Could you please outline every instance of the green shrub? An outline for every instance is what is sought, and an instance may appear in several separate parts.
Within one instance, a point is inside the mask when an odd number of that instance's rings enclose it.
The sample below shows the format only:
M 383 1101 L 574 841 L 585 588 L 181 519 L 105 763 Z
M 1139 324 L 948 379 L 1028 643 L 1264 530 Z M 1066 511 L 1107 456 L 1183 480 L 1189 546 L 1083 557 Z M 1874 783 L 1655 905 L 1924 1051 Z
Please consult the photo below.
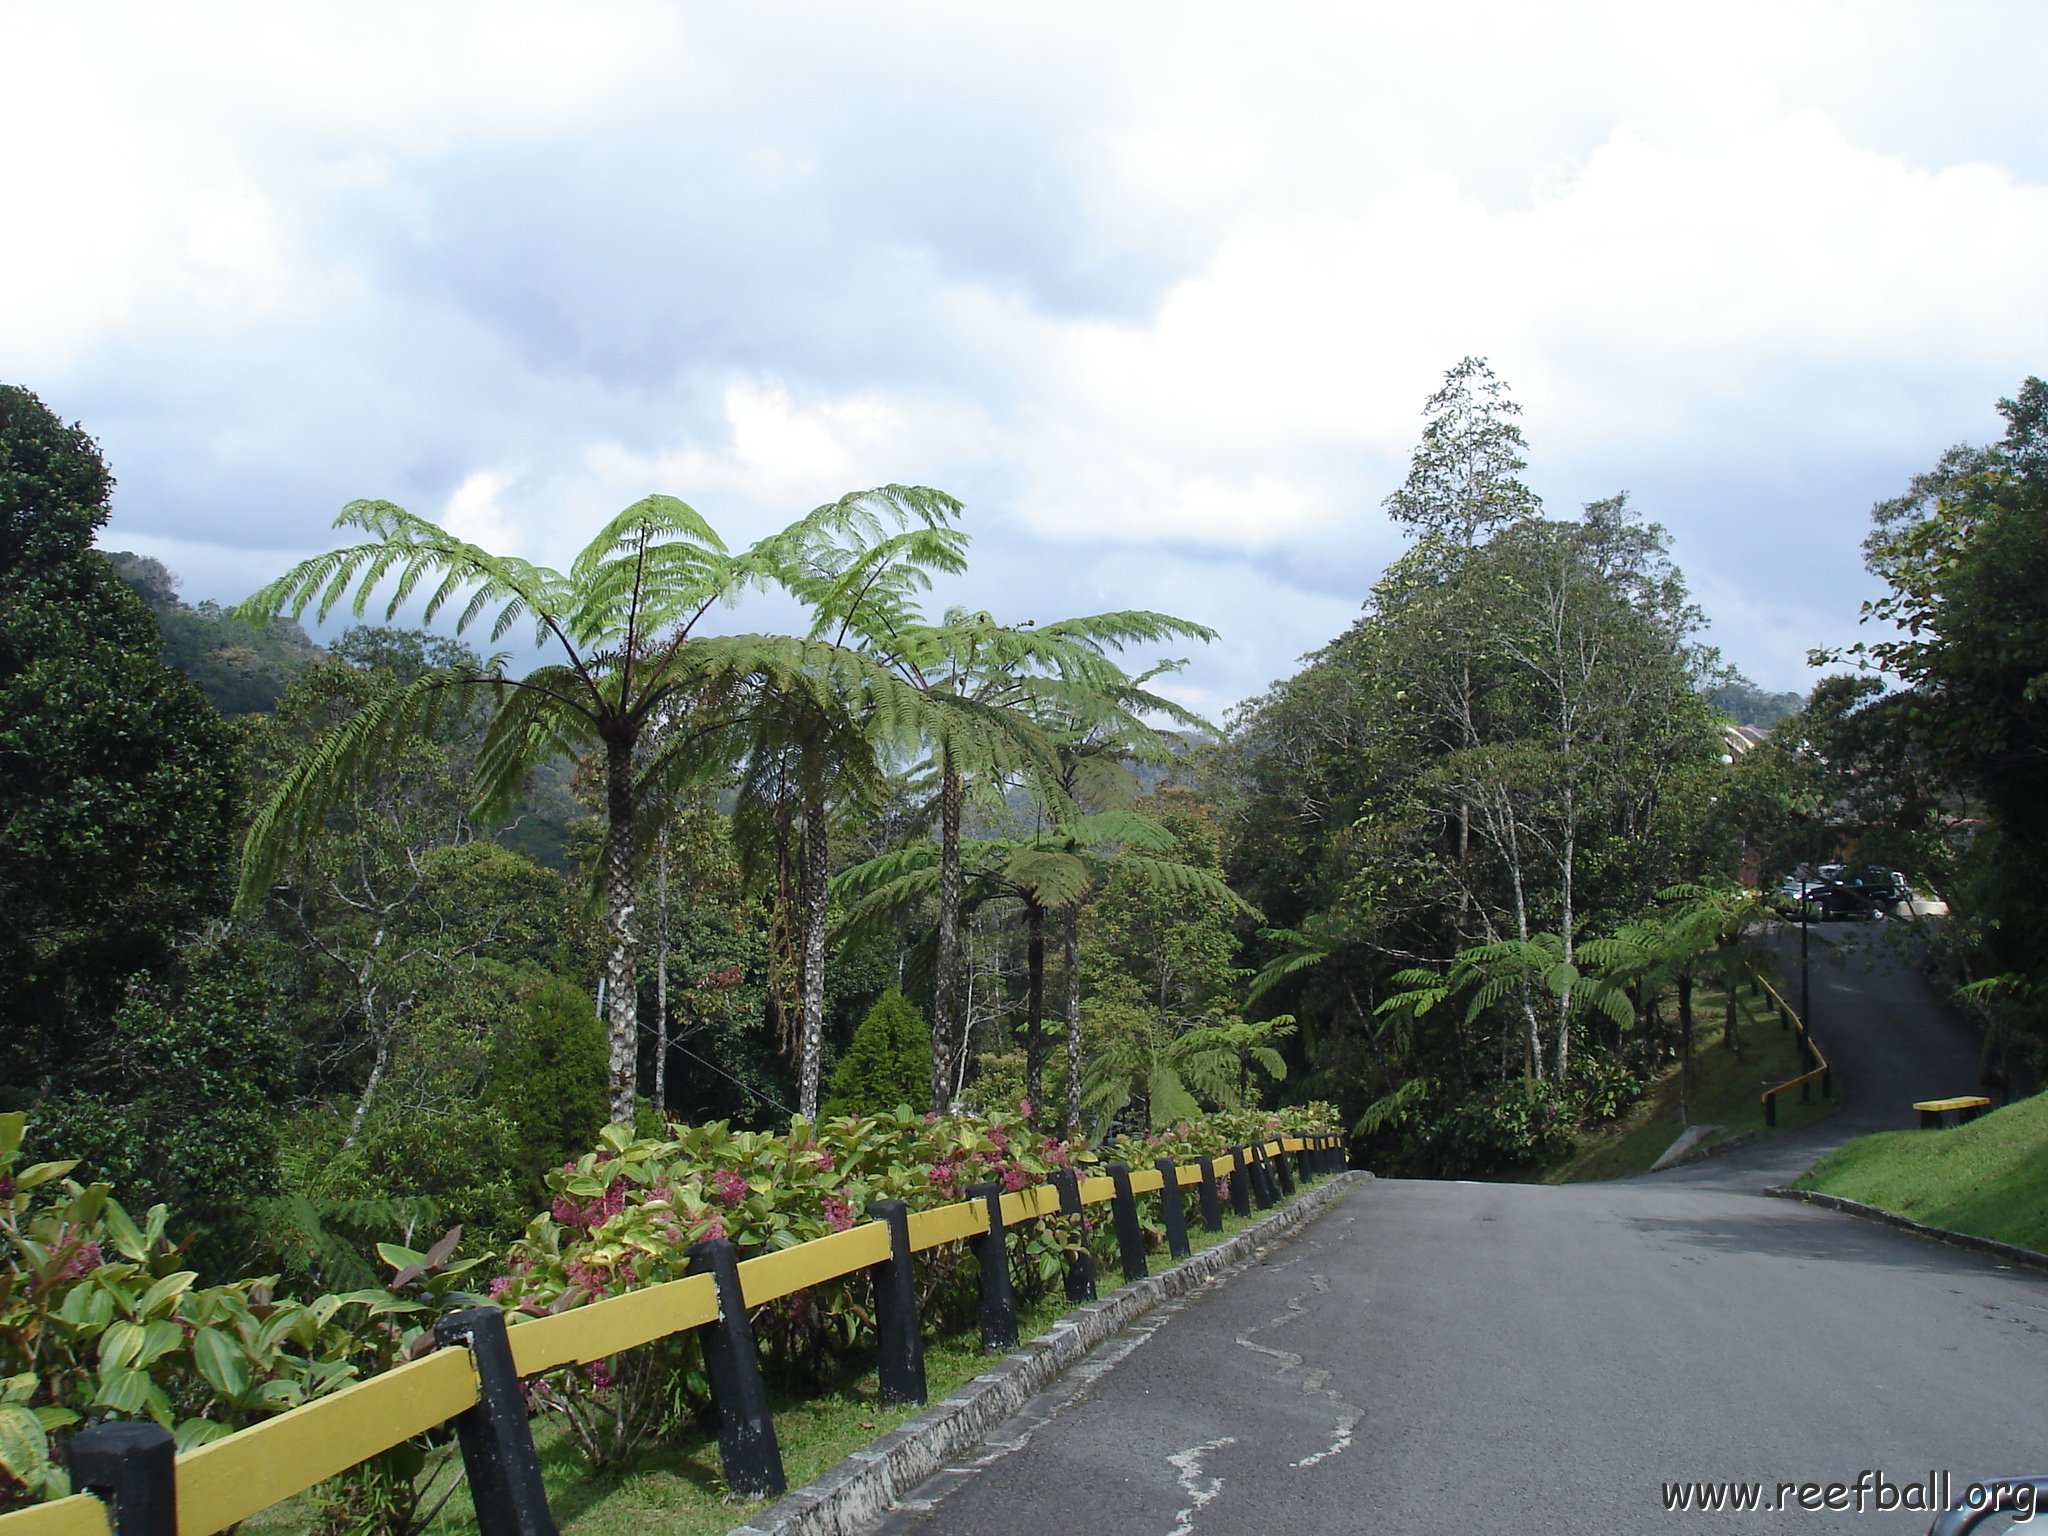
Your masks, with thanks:
M 114 1016 L 108 1051 L 75 1091 L 37 1104 L 30 1149 L 37 1157 L 74 1159 L 88 1177 L 118 1188 L 137 1206 L 165 1202 L 184 1225 L 174 1237 L 197 1236 L 191 1260 L 209 1278 L 231 1274 L 250 1233 L 246 1212 L 250 1197 L 267 1194 L 276 1157 L 278 1113 L 274 1106 L 288 1083 L 289 1040 L 273 1009 L 273 999 L 237 946 L 192 946 L 181 954 L 171 979 L 162 986 L 137 977 Z
M 1449 1106 L 1426 1131 L 1433 1143 L 1432 1150 L 1445 1177 L 1500 1174 L 1570 1152 L 1576 1113 L 1554 1082 L 1515 1081 L 1488 1087 Z
M 547 1175 L 596 1145 L 598 1133 L 608 1121 L 608 1047 L 605 1027 L 584 990 L 562 978 L 548 976 L 526 986 L 508 1044 L 501 1049 L 492 1071 L 487 1101 L 510 1121 L 517 1133 L 517 1164 L 528 1203 L 537 1205 L 547 1199 Z
M 929 1107 L 931 1062 L 929 1028 L 922 1016 L 897 988 L 892 987 L 879 998 L 858 1027 L 831 1080 L 824 1106 L 825 1115 L 887 1112 L 902 1104 L 919 1113 Z

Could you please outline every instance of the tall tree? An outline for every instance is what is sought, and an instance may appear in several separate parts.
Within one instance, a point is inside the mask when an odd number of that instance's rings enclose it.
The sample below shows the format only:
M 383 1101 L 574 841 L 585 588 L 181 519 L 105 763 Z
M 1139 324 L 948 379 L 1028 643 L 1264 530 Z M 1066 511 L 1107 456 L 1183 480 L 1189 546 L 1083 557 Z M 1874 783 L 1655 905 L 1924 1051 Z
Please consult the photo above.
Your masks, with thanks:
M 1994 446 L 1956 446 L 1898 498 L 1878 504 L 1864 549 L 1867 566 L 1889 589 L 1864 609 L 1865 621 L 1892 629 L 1844 654 L 1900 680 L 1901 697 L 1870 702 L 1858 715 L 1890 711 L 1895 731 L 1927 767 L 1981 804 L 1988 825 L 1968 854 L 1969 872 L 1959 909 L 1971 969 L 2009 982 L 1993 990 L 2037 1036 L 2048 1036 L 2048 830 L 2048 625 L 2048 383 L 2030 376 L 2013 398 L 1998 402 L 2006 433 Z M 1915 767 L 1911 751 L 1898 751 L 1895 777 Z
M 832 808 L 871 808 L 884 794 L 883 757 L 912 750 L 925 722 L 907 731 L 892 722 L 893 712 L 877 712 L 825 689 L 789 692 L 759 718 L 741 799 L 745 820 L 767 828 L 749 842 L 774 848 L 779 874 L 793 861 L 799 871 L 800 1015 L 796 1035 L 798 1113 L 814 1119 L 818 1112 L 825 995 Z M 812 609 L 811 637 L 842 645 L 858 634 L 895 630 L 909 618 L 916 595 L 929 590 L 932 573 L 964 571 L 967 535 L 954 524 L 961 508 L 952 498 L 925 488 L 890 487 L 852 493 L 813 511 L 775 548 L 776 579 Z
M 466 596 L 455 617 L 458 634 L 487 618 L 494 642 L 524 623 L 547 660 L 521 676 L 508 671 L 501 656 L 477 666 L 440 666 L 365 709 L 322 739 L 287 773 L 252 822 L 243 864 L 242 899 L 258 896 L 293 845 L 314 832 L 327 805 L 356 766 L 386 755 L 409 730 L 461 698 L 484 696 L 492 709 L 480 753 L 480 799 L 492 808 L 508 802 L 530 767 L 563 751 L 588 754 L 601 774 L 606 835 L 602 859 L 612 1114 L 620 1122 L 633 1118 L 638 1048 L 634 891 L 641 848 L 654 837 L 654 819 L 643 813 L 729 764 L 741 749 L 740 731 L 764 697 L 792 689 L 888 687 L 889 679 L 846 650 L 784 636 L 706 634 L 702 624 L 713 611 L 772 579 L 787 531 L 734 555 L 699 513 L 675 497 L 656 495 L 638 501 L 606 525 L 563 572 L 485 550 L 386 501 L 351 502 L 337 521 L 370 537 L 306 561 L 251 597 L 241 611 L 250 617 L 325 615 L 352 594 L 356 614 L 389 579 L 388 618 L 426 582 L 425 620 Z M 653 751 L 641 751 L 657 716 L 677 717 Z
M 1140 610 L 1112 612 L 1044 624 L 1003 625 L 987 612 L 951 608 L 938 623 L 926 622 L 909 598 L 883 609 L 867 610 L 848 621 L 847 631 L 929 704 L 923 726 L 940 828 L 933 1023 L 933 1103 L 946 1103 L 964 1068 L 970 1045 L 959 993 L 958 964 L 963 875 L 960 854 L 968 795 L 974 785 L 995 793 L 1014 773 L 1025 776 L 1045 794 L 1059 795 L 1060 771 L 1054 741 L 1042 721 L 1051 712 L 1065 725 L 1128 715 L 1132 680 L 1112 658 L 1126 646 L 1184 638 L 1213 639 L 1209 628 L 1166 614 Z
M 9 1022 L 0 1041 L 0 1083 L 38 1093 L 61 1086 L 69 1059 L 91 1056 L 130 976 L 165 974 L 177 938 L 217 908 L 230 845 L 232 754 L 228 733 L 198 690 L 159 661 L 157 631 L 148 609 L 92 544 L 107 519 L 113 481 L 92 439 L 78 426 L 66 426 L 28 389 L 0 385 L 0 1012 Z
M 1468 356 L 1447 372 L 1442 386 L 1426 401 L 1424 430 L 1404 485 L 1385 500 L 1388 515 L 1420 536 L 1439 538 L 1459 547 L 1472 546 L 1497 527 L 1541 514 L 1541 501 L 1519 478 L 1526 465 L 1526 444 L 1516 419 L 1521 409 L 1484 358 Z

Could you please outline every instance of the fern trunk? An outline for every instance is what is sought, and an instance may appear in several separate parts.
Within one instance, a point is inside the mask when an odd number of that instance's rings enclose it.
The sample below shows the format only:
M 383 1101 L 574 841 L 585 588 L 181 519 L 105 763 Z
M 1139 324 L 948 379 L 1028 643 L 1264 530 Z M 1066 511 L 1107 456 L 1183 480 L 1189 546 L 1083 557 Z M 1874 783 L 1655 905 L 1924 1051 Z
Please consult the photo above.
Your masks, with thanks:
M 1027 1043 L 1026 1097 L 1036 1109 L 1043 1101 L 1044 1028 L 1045 910 L 1036 900 L 1026 904 L 1027 936 L 1027 1010 L 1028 1024 Z
M 632 1124 L 637 1082 L 637 957 L 632 924 L 634 897 L 632 833 L 635 805 L 631 740 L 616 739 L 606 742 L 606 807 L 608 824 L 604 854 L 606 885 L 606 1021 L 609 1039 L 610 1117 L 613 1123 Z
M 1078 1130 L 1081 1122 L 1082 1077 L 1081 1024 L 1081 977 L 1079 967 L 1079 906 L 1071 906 L 1066 909 L 1062 926 L 1063 957 L 1065 972 L 1064 1012 L 1067 1080 L 1065 1129 L 1069 1135 Z
M 943 1114 L 951 1105 L 956 1074 L 955 1054 L 965 1050 L 958 992 L 959 923 L 962 892 L 961 833 L 964 787 L 950 748 L 941 750 L 941 831 L 939 905 L 932 1028 L 932 1106 Z
M 665 828 L 659 839 L 657 875 L 658 923 L 656 977 L 656 1049 L 653 1079 L 654 1106 L 665 1116 L 668 1106 L 666 1079 L 669 1050 L 668 984 L 670 952 L 668 876 L 669 871 L 668 836 Z
M 829 907 L 828 828 L 825 803 L 821 793 L 807 794 L 803 810 L 804 828 L 803 896 L 804 908 L 803 983 L 799 1094 L 799 1113 L 815 1121 L 818 1110 L 825 984 L 826 936 Z

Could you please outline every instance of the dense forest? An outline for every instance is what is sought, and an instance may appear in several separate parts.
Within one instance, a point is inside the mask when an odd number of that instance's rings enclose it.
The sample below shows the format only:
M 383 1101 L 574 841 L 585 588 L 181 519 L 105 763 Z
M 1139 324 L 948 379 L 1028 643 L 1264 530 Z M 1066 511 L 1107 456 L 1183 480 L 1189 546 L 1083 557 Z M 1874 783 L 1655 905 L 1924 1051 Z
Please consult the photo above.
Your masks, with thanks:
M 1175 706 L 1160 682 L 1206 628 L 1150 610 L 1013 626 L 933 596 L 970 556 L 957 502 L 923 486 L 856 492 L 735 553 L 693 507 L 658 495 L 627 509 L 562 573 L 477 548 L 386 502 L 356 502 L 342 516 L 359 541 L 302 564 L 237 608 L 186 604 L 160 562 L 96 549 L 113 482 L 93 440 L 20 387 L 0 393 L 0 1110 L 29 1109 L 34 1145 L 190 1222 L 209 1271 L 305 1273 L 373 1240 L 460 1219 L 479 1238 L 509 1238 L 543 1199 L 546 1175 L 616 1121 L 786 1125 L 794 1114 L 1019 1104 L 1051 1130 L 1164 1126 L 1201 1108 L 1332 1100 L 1370 1166 L 1424 1173 L 1505 1172 L 1537 1165 L 1625 1106 L 1687 1049 L 1656 1004 L 1661 991 L 1719 964 L 1762 907 L 1755 887 L 1801 860 L 1884 863 L 1951 898 L 1939 953 L 2000 1053 L 2032 1054 L 2048 1028 L 2041 780 L 2048 708 L 2048 390 L 2028 380 L 1999 445 L 1957 449 L 1876 514 L 1866 556 L 1890 592 L 1869 611 L 1874 633 L 1804 700 L 1756 690 L 1709 649 L 1665 533 L 1620 494 L 1553 516 L 1529 487 L 1516 403 L 1483 361 L 1467 358 L 1429 401 L 1409 474 L 1385 508 L 1409 538 L 1348 629 L 1222 723 Z M 810 621 L 791 635 L 713 626 L 769 588 L 798 598 Z M 1728 724 L 1771 727 L 1761 747 L 1730 753 Z M 300 622 L 355 619 L 319 645 Z M 484 655 L 512 639 L 531 665 Z

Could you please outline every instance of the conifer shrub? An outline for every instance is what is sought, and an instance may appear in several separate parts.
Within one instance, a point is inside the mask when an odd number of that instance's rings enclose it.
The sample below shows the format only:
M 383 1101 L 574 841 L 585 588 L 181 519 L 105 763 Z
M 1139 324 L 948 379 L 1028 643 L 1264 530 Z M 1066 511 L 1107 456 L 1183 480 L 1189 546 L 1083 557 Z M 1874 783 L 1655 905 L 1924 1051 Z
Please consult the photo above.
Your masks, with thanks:
M 876 1002 L 858 1027 L 831 1080 L 823 1110 L 826 1116 L 888 1112 L 903 1104 L 918 1113 L 930 1108 L 930 1029 L 920 1013 L 898 989 L 891 986 Z
M 511 1040 L 494 1066 L 487 1100 L 517 1128 L 519 1167 L 529 1205 L 538 1205 L 548 1200 L 547 1175 L 594 1145 L 608 1118 L 609 1104 L 605 1086 L 609 1069 L 606 1030 L 587 993 L 562 977 L 548 976 L 525 987 Z

